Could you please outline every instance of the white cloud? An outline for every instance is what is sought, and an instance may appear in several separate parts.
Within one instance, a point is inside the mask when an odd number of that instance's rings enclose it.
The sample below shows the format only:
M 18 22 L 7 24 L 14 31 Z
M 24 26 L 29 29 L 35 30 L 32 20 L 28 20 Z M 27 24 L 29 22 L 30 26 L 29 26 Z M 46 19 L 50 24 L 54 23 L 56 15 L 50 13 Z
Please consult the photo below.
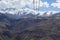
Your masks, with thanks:
M 56 0 L 56 2 L 60 2 L 60 0 Z
M 55 7 L 60 8 L 60 3 L 52 3 L 51 6 Z
M 41 0 L 40 2 L 40 7 L 42 7 L 43 6 L 43 2 Z
M 35 5 L 36 6 L 37 4 L 37 7 L 47 7 L 48 8 L 49 7 L 49 3 L 47 2 L 43 2 L 40 0 L 36 2 Z
M 49 3 L 48 2 L 44 2 L 44 6 L 48 8 L 49 7 Z
M 33 5 L 33 1 L 30 1 L 27 3 L 30 8 L 34 8 L 34 9 L 42 7 L 47 7 L 48 8 L 49 7 L 49 3 L 47 2 L 43 2 L 40 0 L 34 0 L 34 4 Z
M 56 0 L 56 2 L 51 4 L 51 6 L 55 7 L 60 8 L 60 0 Z
M 9 7 L 16 8 L 21 8 L 25 6 L 26 5 L 25 0 L 2 0 L 0 3 L 1 8 L 2 7 L 6 7 L 11 8 Z
M 5 8 L 12 8 L 10 7 L 14 8 L 18 8 L 17 9 L 25 7 L 27 4 L 29 7 L 30 8 L 35 8 L 33 7 L 37 8 L 40 7 L 44 6 L 45 7 L 49 7 L 49 6 L 48 2 L 43 2 L 40 0 L 34 0 L 35 2 L 33 5 L 33 0 L 3 0 L 1 1 L 0 2 L 0 7 Z M 37 7 L 36 6 L 37 4 Z

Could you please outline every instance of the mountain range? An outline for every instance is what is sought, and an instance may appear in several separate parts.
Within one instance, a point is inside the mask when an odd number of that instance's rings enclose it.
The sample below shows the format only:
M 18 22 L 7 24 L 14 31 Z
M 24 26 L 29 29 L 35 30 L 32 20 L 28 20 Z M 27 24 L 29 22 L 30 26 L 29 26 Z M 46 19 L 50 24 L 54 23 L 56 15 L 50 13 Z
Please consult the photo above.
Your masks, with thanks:
M 40 18 L 49 17 L 60 16 L 60 12 L 55 12 L 51 11 L 43 12 L 30 9 L 26 8 L 27 9 L 22 9 L 18 10 L 13 8 L 7 8 L 7 10 L 5 9 L 6 10 L 2 9 L 0 10 L 0 14 L 1 13 L 14 19 L 15 17 L 16 19 L 23 18 L 30 18 L 28 17 L 33 18 Z
M 49 12 L 50 13 L 49 15 L 47 14 L 48 12 L 43 13 L 43 15 L 40 15 L 40 13 L 35 14 L 34 12 L 31 12 L 29 11 L 29 12 L 28 11 L 26 12 L 26 11 L 21 11 L 22 12 L 18 11 L 18 13 L 15 14 L 13 13 L 12 15 L 11 13 L 8 12 L 0 12 L 0 40 L 60 40 L 60 13 L 58 12 L 58 13 L 54 13 L 54 14 L 52 12 Z M 28 12 L 28 13 L 27 12 Z

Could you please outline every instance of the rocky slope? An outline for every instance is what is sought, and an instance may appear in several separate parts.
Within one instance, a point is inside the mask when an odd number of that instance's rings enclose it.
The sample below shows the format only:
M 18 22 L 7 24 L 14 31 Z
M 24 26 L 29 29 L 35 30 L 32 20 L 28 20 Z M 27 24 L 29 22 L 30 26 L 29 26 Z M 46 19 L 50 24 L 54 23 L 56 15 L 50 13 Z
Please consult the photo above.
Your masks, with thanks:
M 16 19 L 1 13 L 0 14 L 0 40 L 60 40 L 60 16 L 56 16 L 55 14 L 54 18 L 52 15 L 49 19 L 49 17 L 42 18 L 44 17 L 39 18 L 41 17 L 37 18 L 38 17 L 32 18 L 32 16 L 30 17 L 27 16 L 22 18 Z M 27 18 L 26 19 L 26 17 L 27 17 Z

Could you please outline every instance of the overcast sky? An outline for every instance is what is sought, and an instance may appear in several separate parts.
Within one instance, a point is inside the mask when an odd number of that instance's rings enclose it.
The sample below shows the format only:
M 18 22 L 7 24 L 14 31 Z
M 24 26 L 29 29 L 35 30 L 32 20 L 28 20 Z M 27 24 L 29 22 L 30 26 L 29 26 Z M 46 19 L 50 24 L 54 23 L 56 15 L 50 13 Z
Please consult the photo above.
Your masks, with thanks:
M 5 9 L 3 8 L 7 9 L 5 8 L 13 8 L 20 9 L 24 8 L 22 9 L 28 8 L 33 10 L 34 8 L 35 10 L 38 9 L 41 11 L 60 11 L 60 0 L 34 0 L 34 3 L 33 0 L 0 0 L 0 9 Z M 37 8 L 36 6 L 37 4 Z

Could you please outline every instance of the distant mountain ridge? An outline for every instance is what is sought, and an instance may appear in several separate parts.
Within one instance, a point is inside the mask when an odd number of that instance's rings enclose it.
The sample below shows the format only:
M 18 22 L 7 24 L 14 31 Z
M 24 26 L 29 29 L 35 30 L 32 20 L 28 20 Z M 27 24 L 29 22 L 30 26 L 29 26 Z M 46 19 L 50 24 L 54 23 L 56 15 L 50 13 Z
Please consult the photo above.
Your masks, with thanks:
M 5 15 L 13 19 L 16 18 L 14 19 L 25 18 L 40 18 L 47 17 L 51 17 L 60 16 L 60 12 L 53 13 L 52 11 L 49 11 L 42 13 L 40 11 L 36 11 L 35 9 L 35 11 L 30 9 L 23 9 L 25 10 L 21 9 L 19 10 L 13 9 L 15 10 L 9 10 L 11 11 L 8 10 L 4 12 L 5 11 L 0 11 L 0 13 Z M 11 9 L 12 9 L 12 8 L 11 7 Z

